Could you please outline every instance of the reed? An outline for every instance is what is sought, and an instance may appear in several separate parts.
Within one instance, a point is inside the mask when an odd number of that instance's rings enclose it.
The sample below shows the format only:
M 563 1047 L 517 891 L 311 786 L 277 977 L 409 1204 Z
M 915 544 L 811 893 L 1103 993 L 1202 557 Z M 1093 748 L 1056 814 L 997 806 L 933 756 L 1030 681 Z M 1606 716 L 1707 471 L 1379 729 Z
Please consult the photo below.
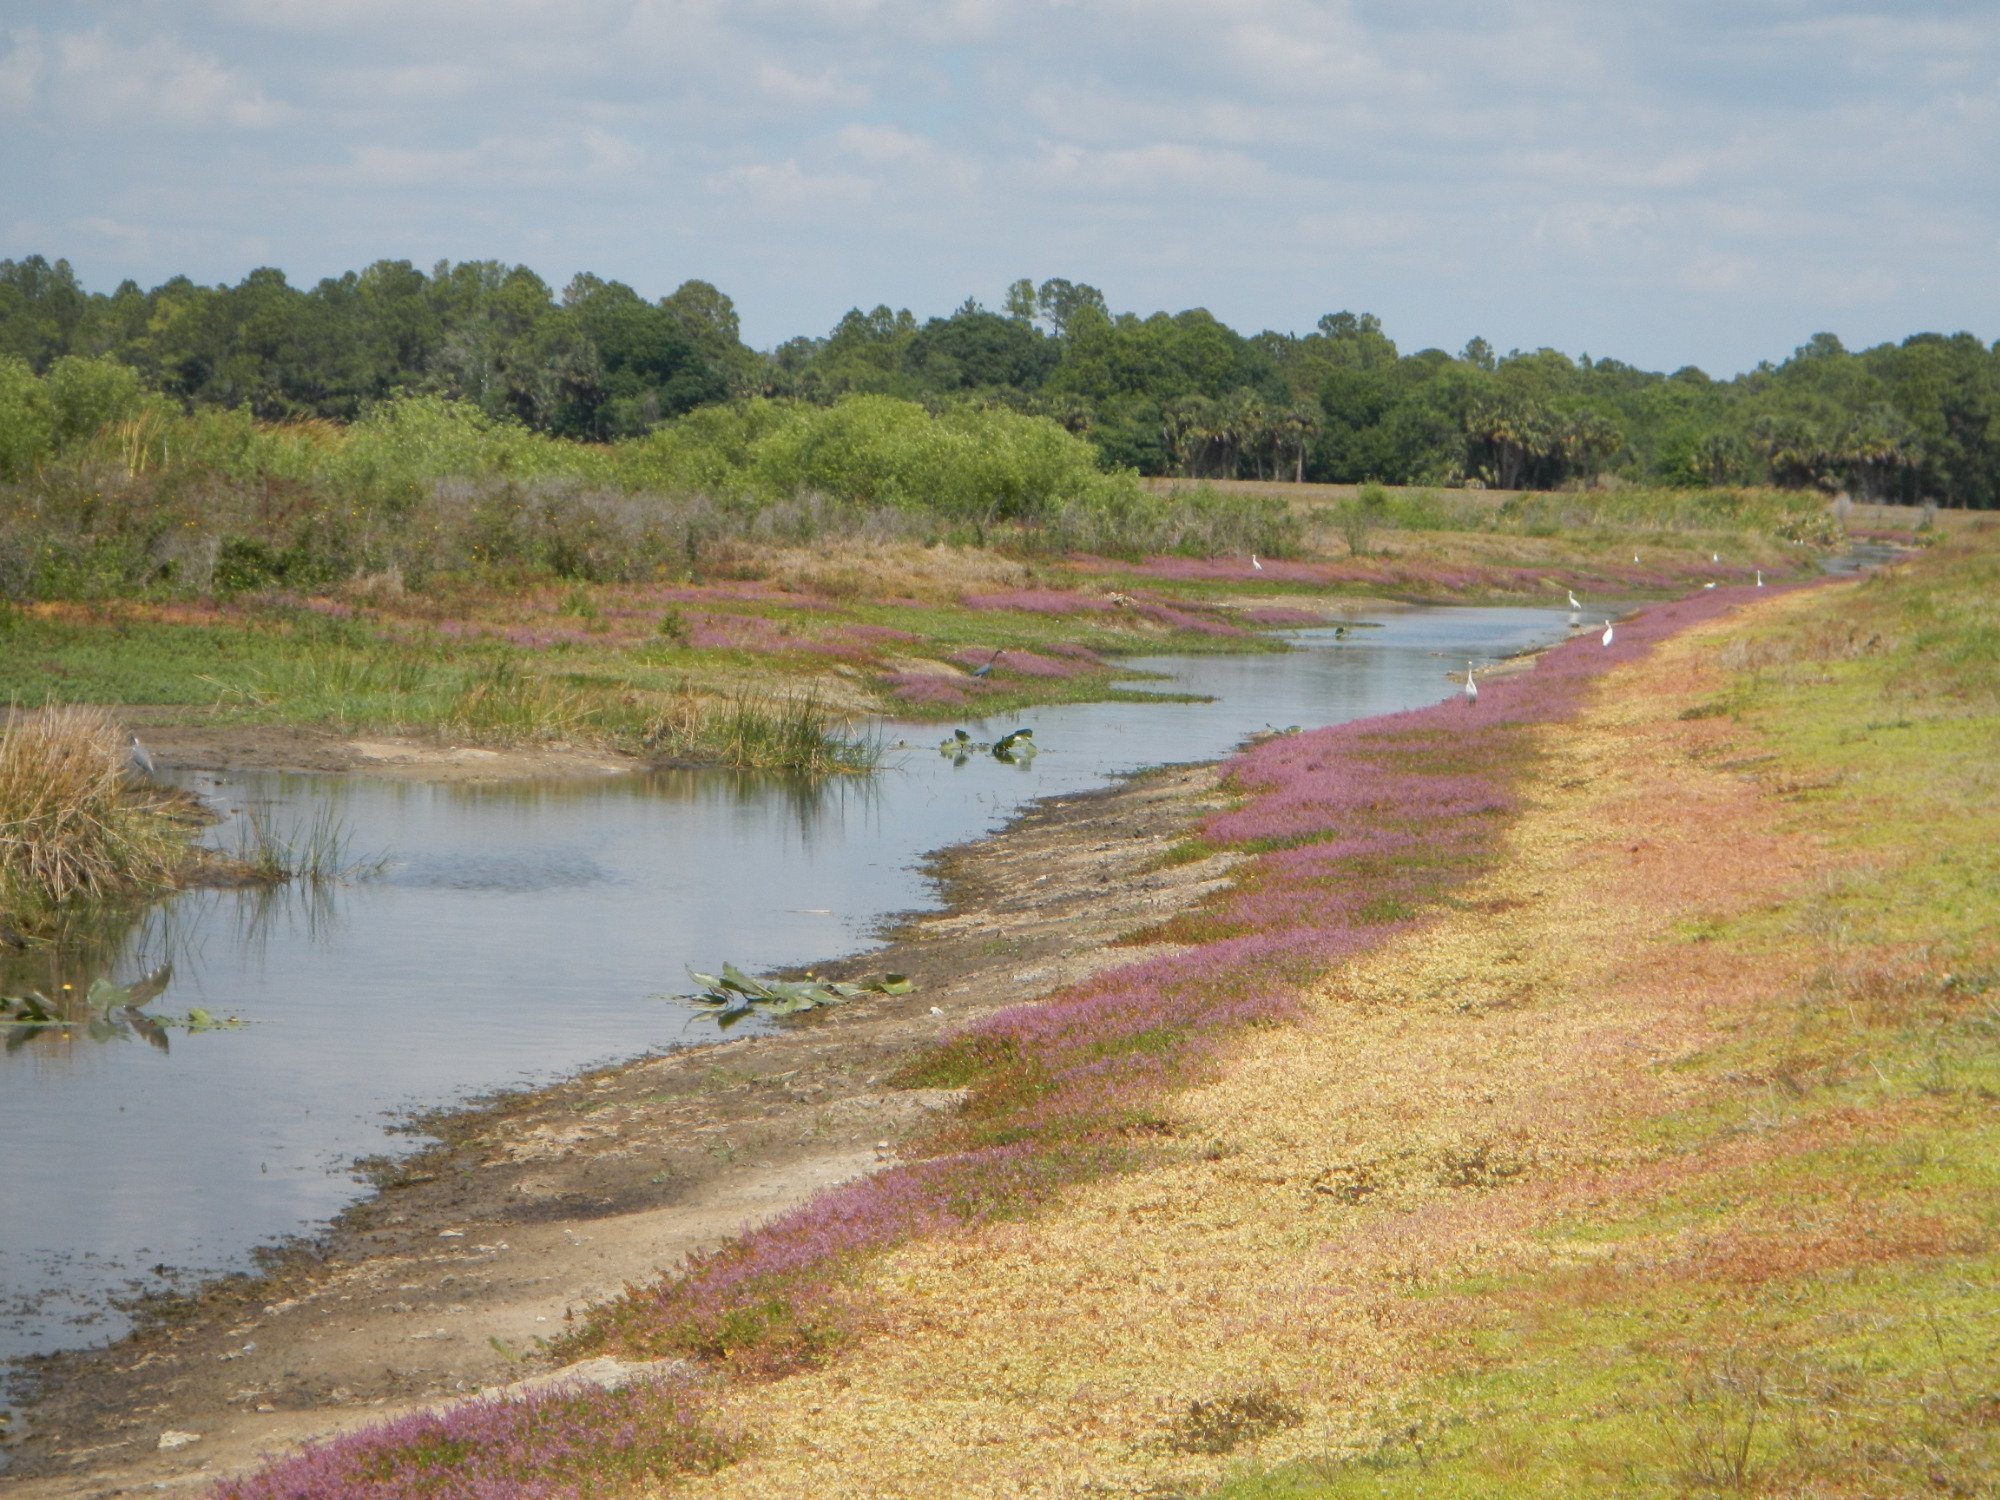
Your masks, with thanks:
M 720 704 L 685 689 L 651 722 L 645 737 L 646 746 L 666 760 L 725 765 L 737 769 L 784 770 L 816 775 L 863 773 L 874 769 L 882 754 L 877 742 L 850 734 L 846 721 L 814 689 L 790 696 L 742 690 Z
M 275 884 L 296 880 L 315 885 L 364 878 L 379 873 L 388 860 L 381 856 L 356 856 L 347 824 L 323 807 L 310 819 L 282 832 L 271 827 L 254 810 L 246 814 L 237 831 L 233 855 L 240 870 L 251 878 Z
M 130 776 L 124 737 L 106 710 L 67 705 L 32 711 L 10 708 L 0 729 L 0 904 L 18 923 L 40 925 L 65 903 L 163 890 L 171 887 L 190 860 L 190 828 L 172 797 Z

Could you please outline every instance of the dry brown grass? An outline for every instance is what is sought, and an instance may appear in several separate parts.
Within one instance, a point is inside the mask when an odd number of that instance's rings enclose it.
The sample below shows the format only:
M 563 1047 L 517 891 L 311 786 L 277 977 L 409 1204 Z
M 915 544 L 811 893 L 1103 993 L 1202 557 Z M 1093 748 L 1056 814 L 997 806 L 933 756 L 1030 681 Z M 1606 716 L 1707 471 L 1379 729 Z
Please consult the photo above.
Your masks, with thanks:
M 68 705 L 35 711 L 10 710 L 0 728 L 0 903 L 18 919 L 33 921 L 65 902 L 168 888 L 189 857 L 187 823 L 176 815 L 175 800 L 129 777 L 125 737 L 104 709 Z
M 844 539 L 828 540 L 812 547 L 752 548 L 743 559 L 744 569 L 783 588 L 843 600 L 907 599 L 927 603 L 954 601 L 964 594 L 1029 587 L 1037 578 L 1034 567 L 982 548 Z

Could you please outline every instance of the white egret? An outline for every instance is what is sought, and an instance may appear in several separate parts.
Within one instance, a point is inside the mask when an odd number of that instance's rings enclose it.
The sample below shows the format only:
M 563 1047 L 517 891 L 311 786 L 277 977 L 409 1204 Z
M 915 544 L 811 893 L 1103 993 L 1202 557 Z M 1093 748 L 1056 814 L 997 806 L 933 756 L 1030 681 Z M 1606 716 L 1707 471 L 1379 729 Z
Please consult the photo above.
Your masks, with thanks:
M 1575 595 L 1573 590 L 1568 590 L 1568 602 L 1572 610 L 1580 610 L 1581 606 L 1580 602 Z
M 1478 694 L 1478 690 L 1474 675 L 1474 664 L 1469 660 L 1463 693 L 1465 701 L 1468 707 L 1476 705 Z
M 1608 619 L 1601 637 L 1602 646 L 1609 648 L 1613 643 L 1614 630 L 1612 621 Z
M 1759 588 L 1765 586 L 1760 568 L 1756 572 L 1756 581 L 1755 586 Z
M 1253 552 L 1250 557 L 1251 564 L 1254 570 L 1259 571 L 1263 571 L 1263 565 L 1256 554 Z
M 1712 564 L 1719 564 L 1719 553 L 1712 553 L 1712 559 L 1711 557 Z

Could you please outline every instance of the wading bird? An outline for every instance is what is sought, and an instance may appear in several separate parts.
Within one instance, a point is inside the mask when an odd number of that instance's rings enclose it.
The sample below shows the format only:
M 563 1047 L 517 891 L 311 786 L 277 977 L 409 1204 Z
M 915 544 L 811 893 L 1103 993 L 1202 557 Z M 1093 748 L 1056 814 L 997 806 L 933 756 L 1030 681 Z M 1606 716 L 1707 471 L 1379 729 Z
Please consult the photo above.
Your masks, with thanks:
M 1253 552 L 1250 557 L 1251 564 L 1254 570 L 1259 571 L 1263 571 L 1263 565 L 1256 554 Z
M 976 678 L 984 678 L 989 675 L 994 665 L 1004 653 L 1004 647 L 996 650 L 988 662 L 972 670 L 970 675 Z
M 128 761 L 131 769 L 141 777 L 152 778 L 156 773 L 154 761 L 136 734 L 131 735 Z
M 1712 564 L 1719 564 L 1719 553 L 1712 553 L 1712 559 L 1711 557 Z
M 1568 590 L 1568 599 L 1570 607 L 1573 611 L 1581 609 L 1581 604 L 1572 590 Z
M 1609 648 L 1613 643 L 1614 631 L 1612 622 L 1608 618 L 1601 638 L 1602 646 Z
M 1468 707 L 1476 705 L 1478 694 L 1478 690 L 1474 675 L 1474 664 L 1469 660 L 1463 692 L 1465 701 Z
M 1755 586 L 1761 589 L 1764 585 L 1764 581 L 1762 576 L 1761 569 L 1757 569 L 1755 577 Z

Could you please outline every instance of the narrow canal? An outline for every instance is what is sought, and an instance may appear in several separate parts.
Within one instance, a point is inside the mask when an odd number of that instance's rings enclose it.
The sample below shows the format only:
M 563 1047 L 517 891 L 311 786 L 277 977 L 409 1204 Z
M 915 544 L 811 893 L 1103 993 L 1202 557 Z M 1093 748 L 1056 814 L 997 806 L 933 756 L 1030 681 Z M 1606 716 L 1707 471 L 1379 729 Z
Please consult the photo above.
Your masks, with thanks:
M 280 890 L 190 892 L 104 932 L 89 950 L 8 960 L 0 989 L 129 980 L 171 961 L 173 977 L 151 1011 L 242 1019 L 242 1027 L 156 1034 L 110 1010 L 91 1025 L 10 1035 L 0 1075 L 0 1359 L 108 1341 L 125 1330 L 119 1299 L 248 1265 L 255 1247 L 316 1230 L 361 1192 L 352 1163 L 413 1144 L 393 1127 L 411 1111 L 552 1080 L 586 1066 L 711 1039 L 712 1020 L 664 997 L 685 987 L 685 967 L 772 970 L 865 949 L 888 916 L 934 904 L 921 855 L 995 831 L 1031 799 L 1087 791 L 1146 765 L 1214 760 L 1265 728 L 1308 728 L 1418 706 L 1457 691 L 1468 659 L 1484 664 L 1564 637 L 1565 611 L 1522 608 L 1420 608 L 1388 611 L 1337 639 L 1331 629 L 1298 632 L 1292 653 L 1143 660 L 1156 689 L 1206 694 L 1211 701 L 1072 705 L 970 727 L 983 739 L 1027 723 L 1041 753 L 1017 763 L 939 755 L 940 726 L 881 725 L 889 751 L 878 775 L 822 782 L 708 771 L 469 786 L 313 776 L 188 774 L 177 777 L 233 820 L 251 812 L 281 832 L 331 817 L 344 828 L 349 854 L 385 860 L 368 878 Z

